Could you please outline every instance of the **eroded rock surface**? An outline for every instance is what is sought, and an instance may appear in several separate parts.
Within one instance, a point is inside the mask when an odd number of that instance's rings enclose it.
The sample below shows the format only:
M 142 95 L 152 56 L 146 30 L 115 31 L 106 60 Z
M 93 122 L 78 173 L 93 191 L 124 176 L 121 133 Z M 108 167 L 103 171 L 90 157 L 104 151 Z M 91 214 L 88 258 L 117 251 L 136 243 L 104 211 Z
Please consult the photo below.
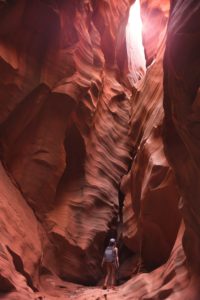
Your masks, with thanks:
M 163 72 L 162 65 L 165 46 L 165 30 L 160 26 L 159 42 L 160 41 L 154 61 L 148 68 L 145 78 L 133 93 L 132 98 L 131 121 L 131 140 L 135 154 L 131 168 L 128 175 L 122 180 L 121 189 L 125 196 L 124 202 L 123 221 L 123 239 L 127 247 L 134 253 L 139 256 L 139 265 L 132 268 L 133 273 L 141 269 L 150 270 L 164 263 L 168 258 L 172 249 L 179 228 L 181 216 L 178 210 L 178 203 L 180 197 L 173 172 L 166 159 L 163 147 L 162 134 L 162 128 L 164 112 L 162 103 L 163 99 Z
M 0 222 L 1 232 L 0 255 L 0 270 L 1 275 L 0 280 L 0 289 L 1 293 L 6 293 L 16 291 L 29 294 L 30 293 L 37 290 L 39 282 L 39 267 L 41 264 L 42 255 L 47 239 L 41 226 L 38 222 L 31 208 L 27 204 L 25 200 L 10 178 L 9 178 L 1 163 L 0 168 L 0 176 L 1 194 L 0 199 L 1 215 Z
M 125 39 L 125 28 L 132 1 L 83 0 L 79 1 L 35 0 L 14 1 L 0 1 L 0 74 L 0 121 L 1 153 L 0 180 L 1 187 L 0 204 L 1 208 L 0 217 L 1 234 L 0 257 L 0 290 L 5 299 L 107 299 L 174 299 L 197 300 L 199 293 L 198 276 L 199 230 L 198 207 L 199 172 L 198 123 L 199 96 L 198 49 L 199 45 L 197 29 L 199 6 L 192 1 L 172 1 L 164 69 L 164 102 L 165 108 L 163 112 L 163 55 L 165 48 L 165 33 L 169 10 L 169 1 L 143 0 L 141 10 L 143 22 L 148 29 L 142 33 L 148 69 L 139 86 L 131 87 L 127 77 L 128 63 Z M 132 278 L 115 291 L 104 292 L 98 288 L 86 288 L 78 284 L 96 285 L 103 276 L 100 263 L 106 242 L 112 234 L 119 239 L 121 263 L 119 274 L 121 280 Z M 189 264 L 193 268 L 190 274 L 181 243 L 184 230 L 182 226 L 174 247 L 181 219 L 178 206 L 181 195 L 186 231 L 184 246 Z M 165 120 L 165 149 L 162 140 L 164 116 Z M 152 270 L 160 267 L 149 274 L 134 274 Z M 179 55 L 183 46 L 187 55 Z M 172 165 L 166 160 L 165 150 Z M 178 192 L 174 171 L 178 182 Z
M 52 269 L 62 278 L 91 284 L 97 282 L 101 275 L 100 264 L 106 233 L 116 222 L 118 213 L 118 191 L 121 178 L 127 171 L 130 158 L 130 142 L 128 136 L 130 113 L 130 91 L 120 81 L 118 68 L 116 64 L 115 51 L 119 26 L 123 24 L 124 30 L 130 4 L 129 1 L 111 2 L 103 1 L 73 1 L 69 2 L 49 1 L 20 1 L 15 3 L 3 2 L 1 8 L 1 14 L 7 16 L 1 20 L 0 46 L 1 68 L 4 75 L 1 79 L 2 94 L 1 109 L 1 153 L 2 159 L 18 185 L 25 198 L 44 228 L 52 243 L 49 246 L 57 259 L 57 265 Z M 48 256 L 44 250 L 44 261 L 48 261 Z M 12 16 L 10 27 L 6 25 Z M 86 274 L 81 273 L 84 264 Z
M 180 205 L 184 218 L 186 226 L 186 230 L 184 238 L 184 246 L 190 265 L 195 273 L 200 274 L 200 261 L 199 257 L 200 241 L 200 228 L 199 224 L 200 217 L 199 213 L 200 201 L 199 195 L 200 191 L 200 169 L 199 136 L 200 132 L 199 121 L 200 112 L 199 101 L 199 54 L 200 44 L 198 27 L 198 23 L 200 11 L 200 4 L 192 1 L 175 1 L 172 8 L 172 13 L 169 25 L 167 45 L 164 64 L 165 75 L 164 86 L 165 95 L 164 99 L 165 115 L 165 143 L 168 156 L 171 163 L 176 173 L 177 179 L 182 197 Z M 190 11 L 189 15 L 185 11 Z

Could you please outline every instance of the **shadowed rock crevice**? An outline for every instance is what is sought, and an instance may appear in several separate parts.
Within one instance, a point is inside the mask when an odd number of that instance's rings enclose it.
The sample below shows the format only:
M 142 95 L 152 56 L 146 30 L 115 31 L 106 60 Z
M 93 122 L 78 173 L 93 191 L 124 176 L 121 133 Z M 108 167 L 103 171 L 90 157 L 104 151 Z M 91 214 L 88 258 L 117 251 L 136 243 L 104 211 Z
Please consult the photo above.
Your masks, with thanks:
M 62 199 L 66 198 L 68 194 L 72 194 L 77 192 L 80 188 L 80 194 L 83 187 L 81 184 L 84 185 L 84 181 L 85 173 L 84 169 L 86 152 L 84 140 L 81 135 L 81 134 L 74 123 L 67 131 L 64 144 L 65 144 L 66 158 L 66 170 L 61 178 L 57 188 L 56 197 L 56 203 L 62 202 Z
M 0 295 L 7 293 L 9 293 L 15 291 L 16 289 L 13 283 L 8 280 L 8 279 L 1 275 L 0 276 Z
M 26 279 L 27 283 L 27 285 L 35 292 L 39 290 L 34 286 L 33 281 L 30 274 L 27 273 L 24 269 L 23 261 L 22 260 L 18 254 L 17 254 L 13 251 L 7 246 L 7 248 L 9 252 L 12 257 L 14 265 L 17 271 L 17 272 L 21 273 Z

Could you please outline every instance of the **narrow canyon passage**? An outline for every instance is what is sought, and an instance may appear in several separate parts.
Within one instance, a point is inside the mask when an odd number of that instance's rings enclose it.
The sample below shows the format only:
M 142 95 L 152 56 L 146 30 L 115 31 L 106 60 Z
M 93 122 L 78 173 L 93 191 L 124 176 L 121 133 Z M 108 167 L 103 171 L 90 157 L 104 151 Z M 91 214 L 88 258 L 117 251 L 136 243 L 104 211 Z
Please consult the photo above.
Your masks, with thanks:
M 0 1 L 0 225 L 0 298 L 7 300 L 51 299 L 100 300 L 148 300 L 159 299 L 182 300 L 199 300 L 200 290 L 200 218 L 199 189 L 200 185 L 199 108 L 199 59 L 200 47 L 199 30 L 200 4 L 192 0 L 120 0 L 71 0 L 67 1 L 53 0 Z M 110 238 L 115 238 L 119 252 L 120 266 L 116 273 L 116 289 L 102 289 L 106 270 L 100 266 L 103 255 Z

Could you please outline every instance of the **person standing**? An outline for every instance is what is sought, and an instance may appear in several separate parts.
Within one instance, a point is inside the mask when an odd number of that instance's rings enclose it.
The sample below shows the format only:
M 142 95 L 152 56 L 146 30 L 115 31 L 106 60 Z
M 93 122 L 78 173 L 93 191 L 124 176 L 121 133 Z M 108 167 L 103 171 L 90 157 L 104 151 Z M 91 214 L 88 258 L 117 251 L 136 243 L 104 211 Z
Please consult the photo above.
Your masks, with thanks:
M 118 249 L 116 245 L 116 240 L 113 238 L 111 238 L 108 245 L 105 250 L 102 262 L 102 268 L 105 264 L 106 266 L 106 276 L 104 282 L 103 289 L 106 289 L 108 285 L 109 281 L 111 285 L 111 288 L 114 288 L 116 277 L 116 269 L 119 268 L 119 267 Z

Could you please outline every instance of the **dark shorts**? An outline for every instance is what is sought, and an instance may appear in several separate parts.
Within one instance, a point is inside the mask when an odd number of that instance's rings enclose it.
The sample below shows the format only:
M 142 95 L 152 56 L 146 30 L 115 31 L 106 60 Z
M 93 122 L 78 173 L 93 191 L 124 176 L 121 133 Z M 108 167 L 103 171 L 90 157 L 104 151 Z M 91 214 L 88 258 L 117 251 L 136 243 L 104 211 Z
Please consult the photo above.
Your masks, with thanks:
M 116 263 L 114 262 L 106 262 L 106 266 L 107 270 L 114 269 L 116 269 Z

